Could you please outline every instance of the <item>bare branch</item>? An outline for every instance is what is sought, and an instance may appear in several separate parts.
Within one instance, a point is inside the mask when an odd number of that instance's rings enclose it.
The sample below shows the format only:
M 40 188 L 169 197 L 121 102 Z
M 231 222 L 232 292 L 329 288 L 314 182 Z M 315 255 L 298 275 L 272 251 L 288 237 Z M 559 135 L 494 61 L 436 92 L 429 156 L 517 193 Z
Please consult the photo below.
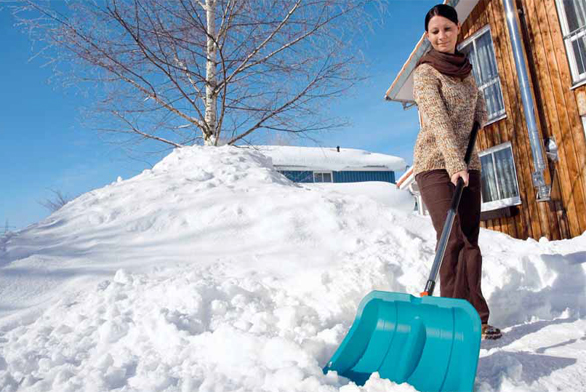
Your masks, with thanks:
M 257 130 L 303 135 L 308 132 L 319 132 L 338 127 L 341 123 L 327 117 L 325 106 L 360 80 L 361 60 L 354 41 L 374 17 L 363 7 L 369 3 L 379 4 L 379 0 L 209 0 L 106 0 L 60 3 L 59 9 L 67 7 L 66 12 L 56 12 L 50 1 L 26 0 L 14 9 L 22 28 L 35 39 L 46 44 L 38 53 L 68 85 L 83 88 L 95 97 L 95 128 L 110 136 L 120 133 L 123 148 L 150 141 L 174 148 L 192 144 L 244 143 Z
M 250 60 L 264 48 L 277 34 L 287 23 L 288 21 L 298 8 L 302 0 L 298 0 L 291 9 L 290 9 L 285 17 L 280 23 L 275 30 L 273 30 L 267 38 L 263 41 L 249 54 L 235 71 L 227 79 L 224 83 L 229 83 L 232 78 L 239 73 L 248 67 L 247 66 Z
M 176 148 L 180 148 L 184 146 L 154 135 L 143 132 L 142 132 L 138 129 L 120 113 L 118 112 L 113 112 L 116 116 L 130 127 L 132 131 L 133 132 L 146 138 L 157 140 L 157 141 L 168 144 Z
M 49 189 L 53 194 L 53 198 L 48 198 L 44 200 L 37 202 L 41 205 L 47 209 L 51 213 L 55 212 L 60 209 L 68 203 L 72 199 L 59 190 Z

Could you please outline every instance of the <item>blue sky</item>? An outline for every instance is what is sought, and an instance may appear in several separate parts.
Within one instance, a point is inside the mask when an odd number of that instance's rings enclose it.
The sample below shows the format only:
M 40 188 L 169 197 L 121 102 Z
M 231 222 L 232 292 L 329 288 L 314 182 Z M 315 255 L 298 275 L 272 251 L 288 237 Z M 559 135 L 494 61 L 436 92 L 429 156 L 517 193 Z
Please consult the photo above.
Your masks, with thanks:
M 0 233 L 8 223 L 12 230 L 21 229 L 45 217 L 50 213 L 38 202 L 52 197 L 51 188 L 73 197 L 104 186 L 116 180 L 118 176 L 126 179 L 138 174 L 148 167 L 145 163 L 132 160 L 115 146 L 101 141 L 97 134 L 82 123 L 80 110 L 91 105 L 91 98 L 76 95 L 75 91 L 50 83 L 51 69 L 43 66 L 41 59 L 30 59 L 35 52 L 29 38 L 15 27 L 13 18 L 8 9 L 0 9 L 0 130 Z M 366 35 L 361 48 L 369 65 L 366 70 L 367 79 L 350 94 L 332 105 L 332 111 L 351 122 L 352 126 L 342 130 L 317 135 L 320 145 L 356 148 L 399 156 L 411 164 L 413 146 L 418 130 L 416 109 L 404 111 L 399 103 L 385 102 L 382 97 L 413 49 L 423 30 L 423 19 L 427 10 L 441 1 L 415 0 L 391 0 L 382 25 L 374 27 L 373 32 Z

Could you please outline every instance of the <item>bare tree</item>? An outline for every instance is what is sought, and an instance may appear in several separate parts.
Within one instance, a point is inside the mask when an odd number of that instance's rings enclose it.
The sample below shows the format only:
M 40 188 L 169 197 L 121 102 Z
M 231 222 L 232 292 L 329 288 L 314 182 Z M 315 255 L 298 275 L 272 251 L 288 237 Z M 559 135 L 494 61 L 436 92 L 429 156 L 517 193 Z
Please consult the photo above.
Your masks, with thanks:
M 4 228 L 4 232 L 1 234 L 7 235 L 10 231 L 10 229 L 14 229 L 17 227 L 10 225 L 8 218 L 7 220 L 6 218 Z
M 100 96 L 98 110 L 107 121 L 100 128 L 104 131 L 133 136 L 141 140 L 155 140 L 173 148 L 202 142 L 207 145 L 232 144 L 243 140 L 256 131 L 303 133 L 331 129 L 342 124 L 322 111 L 324 101 L 341 95 L 359 80 L 361 60 L 355 44 L 361 37 L 360 32 L 372 22 L 381 5 L 379 0 L 105 0 L 67 2 L 67 9 L 59 10 L 36 0 L 14 8 L 20 23 L 34 38 L 47 44 L 42 53 L 53 64 L 74 64 L 69 73 L 72 83 L 93 82 Z M 365 7 L 370 3 L 377 3 L 368 13 Z
M 50 189 L 53 194 L 53 198 L 48 198 L 39 202 L 39 204 L 46 208 L 52 213 L 58 210 L 68 203 L 71 199 L 70 197 L 61 192 L 62 191 Z

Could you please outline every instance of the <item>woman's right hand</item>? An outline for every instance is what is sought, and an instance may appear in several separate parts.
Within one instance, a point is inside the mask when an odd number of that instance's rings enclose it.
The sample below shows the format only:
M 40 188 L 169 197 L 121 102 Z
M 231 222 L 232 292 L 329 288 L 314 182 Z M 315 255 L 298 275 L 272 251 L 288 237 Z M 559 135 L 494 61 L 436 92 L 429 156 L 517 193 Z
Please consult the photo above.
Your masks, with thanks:
M 468 187 L 469 179 L 469 174 L 467 170 L 465 170 L 458 172 L 454 173 L 451 177 L 451 182 L 455 185 L 457 185 L 458 179 L 459 178 L 461 177 L 463 179 L 465 188 L 467 185 Z

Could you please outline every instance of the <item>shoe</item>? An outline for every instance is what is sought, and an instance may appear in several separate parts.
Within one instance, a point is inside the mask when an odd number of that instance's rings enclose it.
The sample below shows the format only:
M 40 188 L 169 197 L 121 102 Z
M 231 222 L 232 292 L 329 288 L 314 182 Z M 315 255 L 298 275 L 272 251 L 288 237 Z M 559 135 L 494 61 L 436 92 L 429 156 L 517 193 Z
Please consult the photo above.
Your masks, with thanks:
M 492 340 L 501 338 L 502 334 L 500 329 L 487 324 L 482 324 L 481 331 L 481 336 L 483 340 L 486 339 L 492 339 Z

